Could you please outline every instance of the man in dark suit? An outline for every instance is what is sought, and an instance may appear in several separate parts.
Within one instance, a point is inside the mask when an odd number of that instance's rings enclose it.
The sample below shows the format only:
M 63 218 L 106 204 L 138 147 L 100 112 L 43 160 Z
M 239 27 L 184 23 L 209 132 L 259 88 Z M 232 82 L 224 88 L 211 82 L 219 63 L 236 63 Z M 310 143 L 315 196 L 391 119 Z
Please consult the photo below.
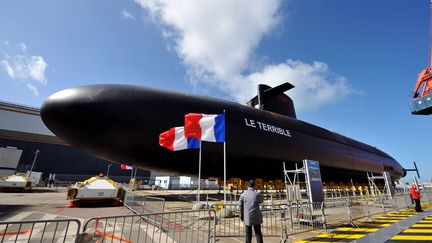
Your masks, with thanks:
M 240 216 L 245 225 L 246 231 L 246 243 L 250 243 L 252 239 L 252 227 L 254 229 L 257 241 L 257 243 L 263 243 L 263 238 L 261 230 L 261 226 L 262 222 L 263 222 L 259 204 L 263 203 L 263 196 L 259 193 L 254 191 L 254 182 L 248 182 L 248 188 L 240 197 L 238 204 L 240 208 Z

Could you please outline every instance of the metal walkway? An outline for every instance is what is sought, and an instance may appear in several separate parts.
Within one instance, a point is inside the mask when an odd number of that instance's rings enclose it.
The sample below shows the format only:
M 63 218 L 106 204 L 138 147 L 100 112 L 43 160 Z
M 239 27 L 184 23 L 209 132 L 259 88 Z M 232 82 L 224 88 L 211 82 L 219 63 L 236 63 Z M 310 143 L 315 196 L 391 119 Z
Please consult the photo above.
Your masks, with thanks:
M 417 216 L 421 219 L 419 220 L 413 220 L 409 226 L 401 229 L 402 231 L 396 235 L 395 235 L 388 240 L 387 243 L 394 242 L 406 242 L 404 243 L 413 242 L 432 242 L 432 211 L 427 211 L 422 213 Z
M 391 243 L 430 242 L 432 243 L 432 208 L 424 211 L 425 212 L 417 213 L 412 209 L 407 209 L 398 212 L 385 215 L 361 222 L 353 226 L 351 225 L 343 227 L 339 227 L 329 233 L 324 232 L 317 235 L 315 237 L 299 241 L 295 243 L 310 243 L 344 242 L 367 243 Z

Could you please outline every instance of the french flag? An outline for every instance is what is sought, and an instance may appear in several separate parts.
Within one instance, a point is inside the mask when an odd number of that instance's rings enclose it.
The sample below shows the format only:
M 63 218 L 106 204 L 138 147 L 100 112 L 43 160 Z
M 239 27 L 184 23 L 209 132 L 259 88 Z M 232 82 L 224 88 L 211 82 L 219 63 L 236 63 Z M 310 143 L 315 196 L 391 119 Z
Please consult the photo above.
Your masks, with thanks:
M 164 147 L 172 151 L 176 151 L 180 150 L 189 149 L 200 148 L 200 141 L 193 138 L 186 138 L 184 134 L 184 127 L 174 127 L 160 134 L 159 138 L 159 142 L 160 146 Z
M 225 142 L 225 113 L 219 114 L 208 114 L 190 113 L 185 116 L 185 136 L 188 138 L 194 138 L 202 141 L 215 142 Z
M 121 164 L 121 169 L 124 170 L 131 170 L 134 168 L 125 164 Z

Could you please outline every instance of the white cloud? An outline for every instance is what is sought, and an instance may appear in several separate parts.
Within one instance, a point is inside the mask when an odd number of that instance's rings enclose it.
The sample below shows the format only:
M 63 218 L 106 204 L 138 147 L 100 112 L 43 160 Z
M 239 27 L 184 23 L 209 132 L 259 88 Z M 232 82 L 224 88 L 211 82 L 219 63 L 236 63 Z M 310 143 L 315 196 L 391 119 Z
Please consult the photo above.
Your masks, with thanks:
M 202 1 L 160 0 L 136 0 L 141 6 L 149 12 L 155 21 L 166 27 L 163 31 L 168 32 L 174 37 L 177 52 L 182 59 L 196 74 L 211 73 L 222 79 L 238 73 L 246 67 L 248 58 L 261 39 L 278 21 L 277 11 L 281 0 L 231 0 L 227 1 L 213 0 Z
M 19 44 L 22 51 L 22 52 L 26 52 L 27 51 L 27 47 L 25 43 L 22 42 Z
M 13 57 L 6 56 L 6 57 L 0 61 L 4 69 L 9 76 L 14 79 L 18 78 L 21 79 L 32 79 L 37 81 L 42 84 L 46 84 L 47 82 L 45 75 L 45 71 L 48 66 L 43 57 L 39 56 L 31 56 L 17 55 Z
M 1 60 L 1 63 L 3 67 L 7 73 L 10 77 L 15 78 L 15 74 L 14 69 L 8 64 L 10 63 L 5 60 Z
M 217 0 L 135 0 L 149 15 L 151 19 L 161 30 L 162 35 L 173 43 L 174 49 L 185 65 L 193 85 L 205 85 L 223 90 L 228 90 L 229 94 L 243 100 L 249 99 L 256 94 L 256 84 L 264 83 L 274 86 L 286 82 L 291 82 L 297 87 L 289 93 L 293 98 L 297 108 L 308 109 L 338 101 L 355 91 L 349 86 L 343 77 L 332 74 L 325 63 L 317 62 L 309 64 L 298 61 L 289 60 L 283 63 L 265 66 L 261 70 L 254 73 L 248 73 L 249 68 L 254 65 L 252 57 L 256 48 L 264 36 L 272 31 L 282 21 L 280 10 L 283 0 L 229 0 L 225 1 Z M 314 98 L 313 103 L 310 98 Z
M 39 92 L 36 86 L 33 85 L 29 83 L 26 84 L 26 85 L 29 90 L 36 96 L 39 96 Z
M 245 77 L 243 82 L 244 86 L 239 90 L 243 90 L 241 95 L 245 97 L 251 97 L 256 94 L 256 88 L 259 83 L 265 83 L 271 86 L 275 86 L 285 82 L 289 82 L 295 86 L 294 92 L 289 93 L 293 99 L 298 110 L 308 110 L 318 108 L 323 104 L 334 103 L 343 99 L 349 95 L 357 92 L 347 83 L 345 78 L 331 73 L 328 68 L 327 64 L 320 62 L 315 62 L 309 64 L 299 61 L 287 60 L 286 62 L 275 65 L 267 65 L 262 71 L 253 73 Z
M 125 10 L 122 10 L 121 14 L 124 19 L 135 19 L 135 17 L 129 12 Z
M 36 55 L 29 55 L 27 52 L 28 49 L 25 43 L 22 42 L 18 44 L 19 50 L 14 49 L 14 50 L 10 52 L 19 52 L 13 55 L 7 54 L 3 51 L 3 56 L 0 56 L 0 68 L 2 67 L 6 74 L 12 79 L 22 81 L 26 86 L 36 97 L 39 93 L 37 85 L 47 85 L 47 79 L 45 73 L 47 69 L 48 65 L 42 56 Z M 9 41 L 7 45 L 9 47 Z

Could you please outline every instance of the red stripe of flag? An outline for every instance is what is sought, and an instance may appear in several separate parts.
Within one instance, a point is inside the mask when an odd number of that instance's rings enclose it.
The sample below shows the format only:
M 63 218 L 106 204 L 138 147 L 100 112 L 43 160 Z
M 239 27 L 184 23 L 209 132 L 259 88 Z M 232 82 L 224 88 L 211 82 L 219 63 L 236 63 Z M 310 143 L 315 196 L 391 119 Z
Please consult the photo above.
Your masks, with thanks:
M 162 146 L 172 151 L 174 150 L 175 131 L 175 128 L 172 128 L 160 134 L 159 138 L 159 142 L 160 146 Z
M 134 168 L 125 164 L 121 164 L 121 169 L 124 170 L 131 170 Z
M 201 140 L 201 130 L 200 121 L 203 116 L 202 114 L 194 113 L 190 113 L 185 115 L 184 132 L 186 138 L 194 138 L 200 140 Z

